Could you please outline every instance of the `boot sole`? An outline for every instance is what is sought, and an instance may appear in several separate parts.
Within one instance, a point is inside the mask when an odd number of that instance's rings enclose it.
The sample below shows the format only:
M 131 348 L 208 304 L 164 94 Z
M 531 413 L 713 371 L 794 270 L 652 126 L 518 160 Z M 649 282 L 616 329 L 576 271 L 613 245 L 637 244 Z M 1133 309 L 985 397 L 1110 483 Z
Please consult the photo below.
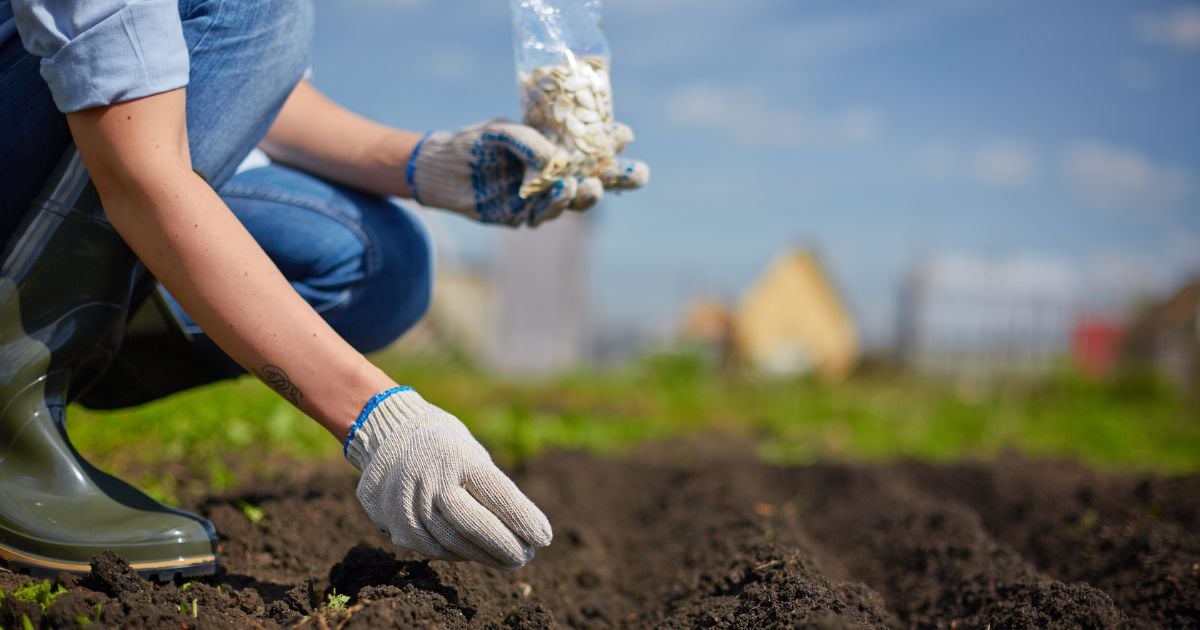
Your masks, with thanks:
M 130 566 L 143 578 L 165 581 L 169 581 L 178 576 L 183 578 L 213 575 L 219 566 L 216 554 L 206 554 L 198 556 L 184 557 L 170 560 L 130 562 Z M 62 572 L 78 574 L 87 574 L 91 572 L 90 563 L 86 563 L 57 560 L 16 550 L 0 544 L 0 557 L 13 569 L 27 569 L 34 577 L 51 577 Z

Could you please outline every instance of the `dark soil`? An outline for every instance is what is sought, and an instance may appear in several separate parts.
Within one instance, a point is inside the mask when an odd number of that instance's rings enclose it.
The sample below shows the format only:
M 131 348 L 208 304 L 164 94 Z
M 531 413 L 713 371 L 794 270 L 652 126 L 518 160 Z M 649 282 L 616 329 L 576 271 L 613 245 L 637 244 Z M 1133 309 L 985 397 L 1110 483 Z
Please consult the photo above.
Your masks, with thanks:
M 319 628 L 436 627 L 540 628 L 557 626 L 692 627 L 1200 627 L 1200 476 L 1174 478 L 1096 473 L 1073 464 L 1036 462 L 1015 458 L 947 466 L 907 463 L 882 465 L 826 464 L 786 470 L 765 466 L 744 455 L 713 453 L 712 447 L 677 447 L 614 462 L 572 452 L 542 456 L 514 473 L 518 482 L 547 513 L 555 527 L 555 543 L 526 568 L 511 574 L 474 565 L 423 561 L 390 546 L 363 514 L 354 497 L 354 478 L 348 466 L 326 467 L 238 494 L 204 499 L 191 506 L 212 519 L 222 534 L 222 573 L 184 584 L 154 584 L 140 579 L 116 556 L 98 557 L 92 576 L 58 579 L 69 591 L 46 609 L 8 597 L 0 606 L 0 627 L 20 628 L 23 614 L 36 626 L 75 626 L 82 618 L 100 619 L 89 627 L 269 627 L 306 623 Z M 0 591 L 32 582 L 0 568 Z M 252 524 L 238 507 L 242 500 L 261 507 L 266 517 Z M 343 611 L 327 607 L 333 592 L 351 596 Z

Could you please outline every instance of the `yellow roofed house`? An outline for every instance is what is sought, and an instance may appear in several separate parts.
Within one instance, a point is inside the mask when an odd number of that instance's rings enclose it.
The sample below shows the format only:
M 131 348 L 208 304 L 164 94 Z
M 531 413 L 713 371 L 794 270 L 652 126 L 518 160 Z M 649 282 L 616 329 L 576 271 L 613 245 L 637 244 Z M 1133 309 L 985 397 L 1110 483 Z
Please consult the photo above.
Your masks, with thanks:
M 857 336 L 850 316 L 820 261 L 811 251 L 793 250 L 779 255 L 745 295 L 735 312 L 735 342 L 737 354 L 752 367 L 769 374 L 792 375 L 813 372 L 825 378 L 837 379 L 845 376 L 854 367 L 858 350 Z

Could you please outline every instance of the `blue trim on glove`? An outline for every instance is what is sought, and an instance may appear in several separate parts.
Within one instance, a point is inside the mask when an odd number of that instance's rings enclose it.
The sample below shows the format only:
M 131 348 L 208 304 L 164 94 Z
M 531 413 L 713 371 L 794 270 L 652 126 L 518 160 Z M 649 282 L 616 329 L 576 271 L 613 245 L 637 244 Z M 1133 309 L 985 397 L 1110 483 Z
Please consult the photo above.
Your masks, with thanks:
M 414 177 L 415 173 L 415 162 L 425 142 L 433 132 L 431 131 L 425 133 L 414 147 L 406 166 L 406 180 L 412 193 L 412 199 L 418 203 L 422 203 L 419 197 Z
M 364 407 L 357 419 L 353 424 L 349 431 L 343 447 L 344 456 L 348 457 L 348 450 L 350 445 L 358 430 L 366 421 L 371 412 L 375 410 L 378 405 L 391 396 L 398 393 L 406 391 L 412 391 L 412 388 L 408 386 L 398 386 L 384 391 L 377 394 L 370 399 Z

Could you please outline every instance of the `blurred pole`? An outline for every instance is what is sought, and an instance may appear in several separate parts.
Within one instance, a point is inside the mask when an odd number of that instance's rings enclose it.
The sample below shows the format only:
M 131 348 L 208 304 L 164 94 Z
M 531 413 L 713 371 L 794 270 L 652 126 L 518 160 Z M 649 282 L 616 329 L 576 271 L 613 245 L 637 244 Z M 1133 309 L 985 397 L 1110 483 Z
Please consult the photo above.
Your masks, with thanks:
M 589 294 L 587 262 L 590 227 L 589 213 L 569 212 L 537 228 L 506 231 L 500 237 L 492 279 L 495 298 L 495 318 L 488 364 L 498 372 L 535 375 L 552 373 L 576 366 L 585 360 L 589 346 Z

